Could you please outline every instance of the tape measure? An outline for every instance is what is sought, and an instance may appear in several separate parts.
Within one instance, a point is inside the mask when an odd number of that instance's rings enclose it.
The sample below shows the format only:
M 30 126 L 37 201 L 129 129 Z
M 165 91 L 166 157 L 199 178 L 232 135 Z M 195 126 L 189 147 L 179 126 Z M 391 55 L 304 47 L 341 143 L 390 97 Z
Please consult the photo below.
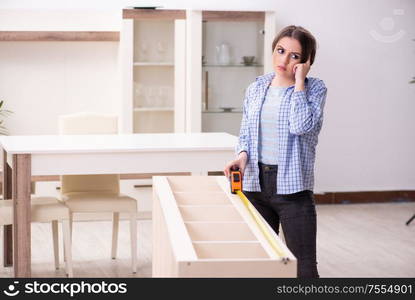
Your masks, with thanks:
M 238 170 L 231 170 L 230 182 L 231 188 L 231 193 L 237 194 L 255 221 L 257 225 L 273 249 L 276 254 L 281 258 L 284 263 L 287 263 L 289 259 L 282 249 L 279 246 L 269 231 L 268 227 L 264 223 L 258 214 L 255 208 L 248 199 L 242 192 L 242 173 Z
M 230 182 L 231 188 L 231 192 L 232 194 L 236 194 L 238 190 L 241 191 L 242 191 L 242 176 L 240 171 L 233 171 L 232 169 L 230 174 L 231 178 Z

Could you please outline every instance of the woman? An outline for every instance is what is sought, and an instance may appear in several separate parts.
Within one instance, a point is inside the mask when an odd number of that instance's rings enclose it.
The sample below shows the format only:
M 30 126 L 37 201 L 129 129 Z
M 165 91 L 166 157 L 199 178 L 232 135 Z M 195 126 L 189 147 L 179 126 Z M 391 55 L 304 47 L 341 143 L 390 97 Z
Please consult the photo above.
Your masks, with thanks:
M 323 120 L 323 111 L 327 90 L 322 80 L 316 78 L 306 77 L 314 61 L 316 50 L 316 41 L 310 32 L 300 26 L 288 26 L 277 35 L 272 44 L 274 72 L 258 77 L 247 89 L 243 107 L 243 115 L 237 149 L 238 158 L 225 165 L 224 174 L 229 177 L 231 169 L 239 168 L 243 177 L 243 189 L 246 196 L 278 235 L 280 221 L 282 226 L 287 246 L 298 260 L 297 277 L 319 277 L 316 259 L 316 214 L 313 194 L 315 149 Z

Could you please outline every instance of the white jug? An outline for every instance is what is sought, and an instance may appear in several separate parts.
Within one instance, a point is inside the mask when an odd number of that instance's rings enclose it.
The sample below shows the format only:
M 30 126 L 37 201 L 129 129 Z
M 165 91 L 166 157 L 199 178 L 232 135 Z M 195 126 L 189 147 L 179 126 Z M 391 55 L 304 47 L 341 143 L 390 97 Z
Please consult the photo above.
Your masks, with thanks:
M 222 45 L 216 46 L 217 62 L 220 65 L 226 65 L 230 64 L 230 47 L 228 44 L 224 43 L 220 44 Z

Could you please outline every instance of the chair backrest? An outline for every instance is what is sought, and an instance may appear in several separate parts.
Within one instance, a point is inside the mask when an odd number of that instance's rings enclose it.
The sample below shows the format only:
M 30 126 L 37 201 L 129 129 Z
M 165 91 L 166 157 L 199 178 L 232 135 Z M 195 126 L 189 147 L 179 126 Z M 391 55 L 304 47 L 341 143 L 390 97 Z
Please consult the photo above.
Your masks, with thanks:
M 117 116 L 113 115 L 93 113 L 87 113 L 83 112 L 74 114 L 59 116 L 59 133 L 62 134 L 72 135 L 95 134 L 118 134 L 118 120 Z M 119 193 L 120 189 L 119 184 L 119 174 L 106 174 L 104 175 L 65 175 L 61 176 L 61 193 L 64 194 L 75 192 L 100 192 Z

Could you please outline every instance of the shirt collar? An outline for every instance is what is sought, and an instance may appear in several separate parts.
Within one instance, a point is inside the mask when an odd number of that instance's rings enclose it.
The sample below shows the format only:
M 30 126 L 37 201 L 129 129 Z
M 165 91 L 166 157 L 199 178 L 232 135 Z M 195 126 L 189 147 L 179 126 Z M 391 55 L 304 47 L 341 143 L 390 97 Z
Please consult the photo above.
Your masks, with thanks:
M 256 77 L 256 81 L 257 81 L 263 85 L 267 87 L 271 84 L 272 81 L 275 76 L 275 72 L 272 72 Z M 305 81 L 306 86 L 308 82 L 308 78 L 306 76 Z M 293 85 L 288 88 L 294 87 L 294 85 Z

